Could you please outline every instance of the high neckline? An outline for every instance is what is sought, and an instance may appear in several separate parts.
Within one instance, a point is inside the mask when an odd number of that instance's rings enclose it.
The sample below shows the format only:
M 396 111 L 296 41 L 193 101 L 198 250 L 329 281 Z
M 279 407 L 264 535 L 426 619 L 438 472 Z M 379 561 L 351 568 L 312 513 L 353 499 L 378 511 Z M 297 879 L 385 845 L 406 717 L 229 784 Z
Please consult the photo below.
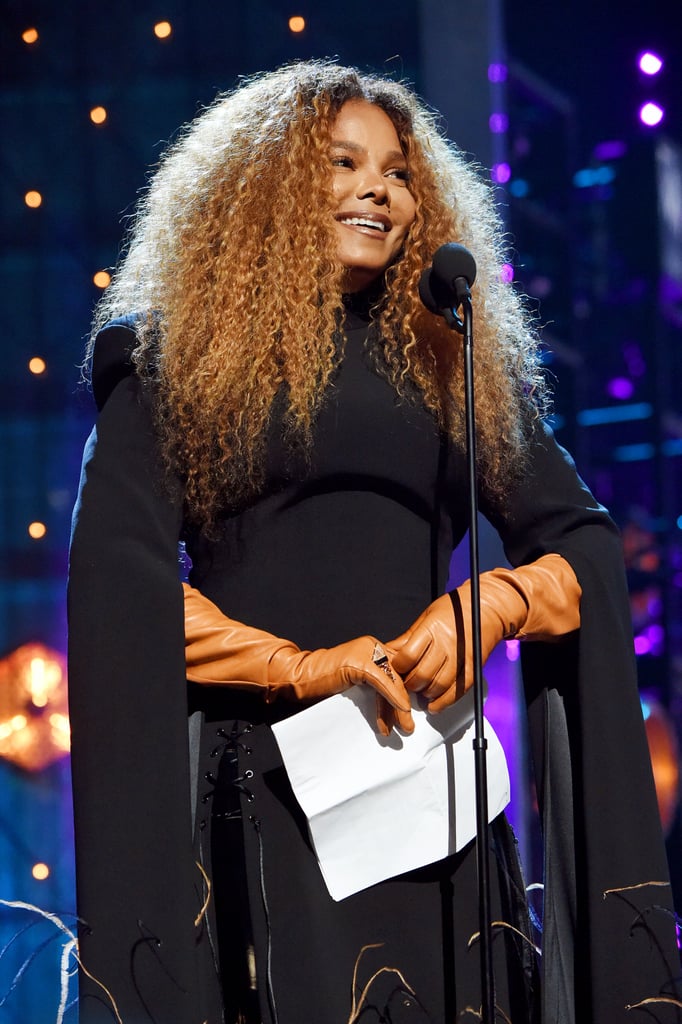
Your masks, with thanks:
M 344 311 L 344 326 L 348 329 L 366 327 L 372 319 L 371 312 L 382 296 L 384 288 L 383 278 L 379 278 L 368 287 L 357 292 L 347 293 L 342 296 Z

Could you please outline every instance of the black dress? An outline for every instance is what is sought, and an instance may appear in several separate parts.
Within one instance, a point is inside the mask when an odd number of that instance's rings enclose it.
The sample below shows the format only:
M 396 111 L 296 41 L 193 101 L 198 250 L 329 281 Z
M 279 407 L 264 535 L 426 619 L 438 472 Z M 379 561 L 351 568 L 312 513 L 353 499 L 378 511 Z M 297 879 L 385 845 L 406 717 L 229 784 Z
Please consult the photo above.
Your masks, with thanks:
M 183 524 L 181 488 L 162 479 L 151 422 L 149 397 L 124 361 L 132 336 L 125 321 L 101 332 L 95 356 L 95 394 L 103 408 L 85 455 L 81 492 L 74 516 L 70 592 L 70 673 L 81 956 L 86 968 L 113 995 L 124 1024 L 218 1024 L 227 1005 L 230 1024 L 237 1005 L 268 1024 L 346 1024 L 365 985 L 376 972 L 357 1020 L 395 1022 L 464 1020 L 479 1008 L 478 949 L 467 944 L 478 927 L 474 844 L 457 855 L 334 904 L 326 891 L 268 724 L 298 709 L 221 688 L 186 686 L 177 545 L 184 538 L 192 563 L 191 582 L 232 617 L 315 649 L 367 632 L 387 640 L 401 633 L 445 586 L 450 554 L 465 532 L 464 459 L 442 436 L 416 396 L 400 399 L 376 368 L 380 353 L 364 318 L 350 313 L 345 354 L 318 418 L 312 455 L 293 456 L 282 443 L 277 407 L 273 411 L 264 491 L 251 507 L 223 518 L 219 540 L 208 542 Z M 498 1005 L 517 1024 L 542 1009 L 546 1023 L 573 1020 L 613 1024 L 630 1017 L 624 1006 L 661 993 L 678 970 L 672 922 L 666 913 L 670 893 L 659 887 L 603 897 L 603 891 L 667 878 L 633 670 L 625 590 L 616 529 L 546 430 L 538 426 L 529 470 L 500 513 L 484 506 L 514 565 L 557 550 L 571 562 L 584 589 L 580 637 L 559 646 L 536 645 L 525 675 L 547 832 L 545 924 L 545 983 L 538 1003 L 533 949 L 508 929 L 498 929 L 494 943 Z M 503 818 L 492 832 L 494 916 L 530 935 L 513 849 Z M 115 1020 L 108 994 L 82 976 L 81 1024 Z M 244 945 L 252 946 L 251 975 L 245 966 Z M 669 1005 L 656 1020 L 677 1020 Z M 249 977 L 258 986 L 249 1004 Z

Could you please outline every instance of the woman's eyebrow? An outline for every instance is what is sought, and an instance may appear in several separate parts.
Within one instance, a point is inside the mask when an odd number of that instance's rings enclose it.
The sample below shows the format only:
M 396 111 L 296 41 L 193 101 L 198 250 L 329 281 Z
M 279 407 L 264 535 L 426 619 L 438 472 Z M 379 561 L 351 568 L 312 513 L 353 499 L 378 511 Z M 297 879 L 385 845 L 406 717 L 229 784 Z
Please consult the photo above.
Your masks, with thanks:
M 331 145 L 334 148 L 342 148 L 360 154 L 367 154 L 366 148 L 354 142 L 342 140 L 332 140 Z M 390 161 L 395 160 L 406 160 L 405 154 L 400 150 L 391 150 L 384 155 L 386 160 Z

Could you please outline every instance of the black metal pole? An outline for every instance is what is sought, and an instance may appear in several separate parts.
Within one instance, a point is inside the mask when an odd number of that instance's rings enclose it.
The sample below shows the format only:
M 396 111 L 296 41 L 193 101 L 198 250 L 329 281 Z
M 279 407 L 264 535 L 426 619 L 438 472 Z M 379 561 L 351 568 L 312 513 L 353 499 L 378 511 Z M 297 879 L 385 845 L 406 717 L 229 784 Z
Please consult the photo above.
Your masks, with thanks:
M 483 1024 L 494 1024 L 495 995 L 494 974 L 492 960 L 492 937 L 490 895 L 488 802 L 487 773 L 487 741 L 485 737 L 483 709 L 484 699 L 481 640 L 476 443 L 473 356 L 473 318 L 470 294 L 467 289 L 462 305 L 464 327 L 463 340 L 467 464 L 469 498 L 469 546 L 471 589 L 472 641 L 473 645 L 475 729 L 474 739 L 477 836 L 477 860 L 479 895 L 479 927 L 481 990 L 481 1012 Z

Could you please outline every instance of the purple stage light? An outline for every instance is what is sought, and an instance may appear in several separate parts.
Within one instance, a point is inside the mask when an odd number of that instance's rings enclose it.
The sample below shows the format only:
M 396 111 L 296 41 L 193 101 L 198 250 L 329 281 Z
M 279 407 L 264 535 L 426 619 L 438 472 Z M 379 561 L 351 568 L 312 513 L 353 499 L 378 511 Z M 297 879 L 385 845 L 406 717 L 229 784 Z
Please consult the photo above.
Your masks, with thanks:
M 508 72 L 507 66 L 506 64 L 497 62 L 498 63 L 491 63 L 488 68 L 488 77 L 490 82 L 494 83 L 498 83 L 506 81 Z
M 506 656 L 508 661 L 515 662 L 519 660 L 520 656 L 520 641 L 512 639 L 505 642 L 506 650 Z
M 511 169 L 508 163 L 495 163 L 491 170 L 491 176 L 492 180 L 500 184 L 505 184 L 510 180 L 511 174 Z
M 506 262 L 501 268 L 500 273 L 500 277 L 503 282 L 508 283 L 512 283 L 514 276 L 514 270 L 512 265 Z
M 629 378 L 623 377 L 617 377 L 610 380 L 607 385 L 607 391 L 610 396 L 616 399 L 623 400 L 627 400 L 631 398 L 634 392 L 634 384 Z
M 502 134 L 506 132 L 508 128 L 508 117 L 505 113 L 498 112 L 491 114 L 489 122 L 490 131 L 495 134 Z
M 605 162 L 622 158 L 627 153 L 627 146 L 625 142 L 620 140 L 605 140 L 596 146 L 593 153 L 594 159 L 601 162 Z
M 650 653 L 651 649 L 651 645 L 649 639 L 644 635 L 639 635 L 634 637 L 634 644 L 635 654 L 639 656 Z
M 641 121 L 649 127 L 653 127 L 657 125 L 662 121 L 664 114 L 663 108 L 653 102 L 647 102 L 640 108 L 639 115 Z
M 663 66 L 663 60 L 656 54 L 647 50 L 641 54 L 638 62 L 640 70 L 644 73 L 650 76 L 658 74 L 661 70 Z

